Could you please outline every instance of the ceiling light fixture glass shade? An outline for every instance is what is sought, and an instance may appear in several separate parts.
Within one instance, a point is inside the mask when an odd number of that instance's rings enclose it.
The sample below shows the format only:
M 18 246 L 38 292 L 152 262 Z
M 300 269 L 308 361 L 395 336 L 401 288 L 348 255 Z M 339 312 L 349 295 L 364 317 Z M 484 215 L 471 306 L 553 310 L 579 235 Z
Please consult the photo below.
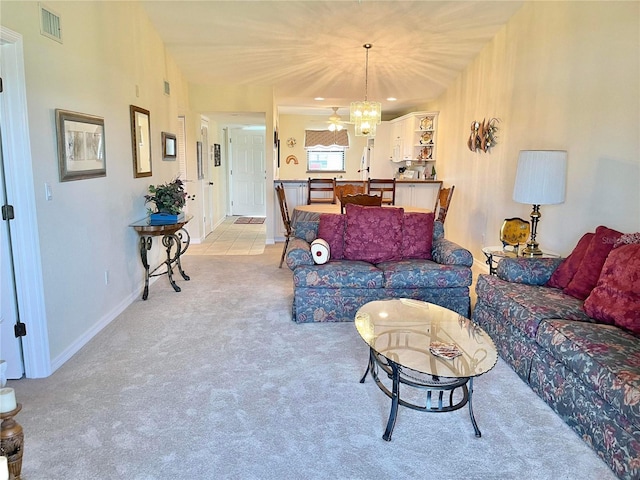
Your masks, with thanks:
M 369 49 L 373 46 L 370 44 L 366 44 L 362 46 L 366 49 L 365 78 L 365 97 L 363 102 L 352 102 L 350 106 L 350 122 L 354 124 L 355 136 L 361 136 L 374 137 L 376 133 L 376 128 L 381 122 L 381 102 L 368 102 L 368 59 Z
M 341 131 L 344 127 L 341 121 L 341 117 L 338 115 L 337 110 L 338 112 L 338 107 L 332 107 L 333 111 L 333 115 L 329 117 L 329 122 L 328 130 L 332 131 Z

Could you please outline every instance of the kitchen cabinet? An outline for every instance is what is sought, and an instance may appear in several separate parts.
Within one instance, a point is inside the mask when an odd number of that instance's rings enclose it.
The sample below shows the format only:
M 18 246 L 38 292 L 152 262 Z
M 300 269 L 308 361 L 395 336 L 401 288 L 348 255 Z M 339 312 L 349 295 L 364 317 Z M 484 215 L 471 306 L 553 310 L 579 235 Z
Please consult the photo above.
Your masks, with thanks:
M 436 162 L 437 127 L 438 112 L 415 112 L 390 121 L 391 125 L 392 149 L 391 157 L 392 161 L 398 163 L 405 162 L 407 169 L 413 169 L 418 166 L 428 178 Z
M 431 210 L 435 207 L 436 201 L 442 182 L 437 181 L 419 182 L 409 183 L 411 182 L 396 182 L 396 199 L 395 204 L 399 206 L 406 206 L 424 208 Z

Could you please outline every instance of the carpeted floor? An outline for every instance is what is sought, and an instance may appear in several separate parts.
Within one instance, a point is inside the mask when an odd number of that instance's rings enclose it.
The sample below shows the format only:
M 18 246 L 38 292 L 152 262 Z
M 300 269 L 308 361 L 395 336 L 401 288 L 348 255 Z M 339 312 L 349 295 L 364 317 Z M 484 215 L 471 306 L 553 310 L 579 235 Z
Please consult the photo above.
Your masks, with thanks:
M 292 282 L 290 270 L 278 267 L 282 245 L 270 245 L 261 256 L 184 256 L 183 264 L 192 281 L 181 283 L 182 293 L 174 292 L 163 277 L 156 279 L 147 301 L 136 301 L 61 368 L 47 379 L 9 381 L 24 407 L 17 419 L 23 426 L 25 438 L 23 480 L 328 479 L 466 479 L 603 480 L 616 478 L 594 452 L 502 362 L 475 382 L 474 409 L 483 437 L 475 439 L 467 409 L 445 414 L 429 414 L 401 408 L 391 443 L 381 439 L 391 403 L 370 379 L 359 384 L 369 354 L 352 323 L 298 325 L 291 321 Z
M 266 218 L 262 217 L 240 217 L 236 219 L 234 223 L 239 224 L 263 224 Z

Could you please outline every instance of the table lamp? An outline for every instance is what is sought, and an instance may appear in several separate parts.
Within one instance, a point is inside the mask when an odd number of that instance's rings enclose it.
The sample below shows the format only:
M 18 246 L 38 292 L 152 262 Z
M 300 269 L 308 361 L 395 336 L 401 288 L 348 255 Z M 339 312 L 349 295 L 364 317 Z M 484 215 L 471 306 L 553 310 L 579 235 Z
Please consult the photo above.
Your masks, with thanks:
M 567 165 L 567 151 L 537 150 L 522 150 L 519 155 L 513 194 L 513 200 L 519 203 L 532 204 L 533 208 L 531 215 L 531 235 L 521 255 L 530 257 L 543 254 L 536 239 L 537 231 L 537 224 L 541 216 L 539 209 L 541 205 L 559 204 L 564 202 L 565 198 L 566 171 Z

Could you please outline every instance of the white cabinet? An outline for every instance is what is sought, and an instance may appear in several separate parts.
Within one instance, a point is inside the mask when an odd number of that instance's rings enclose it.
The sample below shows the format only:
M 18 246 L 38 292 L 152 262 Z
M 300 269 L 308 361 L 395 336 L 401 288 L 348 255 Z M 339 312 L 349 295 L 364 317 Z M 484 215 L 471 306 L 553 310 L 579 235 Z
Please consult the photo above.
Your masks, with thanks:
M 408 206 L 428 209 L 433 210 L 435 206 L 437 196 L 442 182 L 408 183 L 402 183 L 396 183 L 396 199 L 395 204 L 399 206 Z
M 405 162 L 408 168 L 420 167 L 428 178 L 431 174 L 432 170 L 435 166 L 437 141 L 437 126 L 438 112 L 415 112 L 390 121 L 391 125 L 392 150 L 391 157 L 393 162 Z

